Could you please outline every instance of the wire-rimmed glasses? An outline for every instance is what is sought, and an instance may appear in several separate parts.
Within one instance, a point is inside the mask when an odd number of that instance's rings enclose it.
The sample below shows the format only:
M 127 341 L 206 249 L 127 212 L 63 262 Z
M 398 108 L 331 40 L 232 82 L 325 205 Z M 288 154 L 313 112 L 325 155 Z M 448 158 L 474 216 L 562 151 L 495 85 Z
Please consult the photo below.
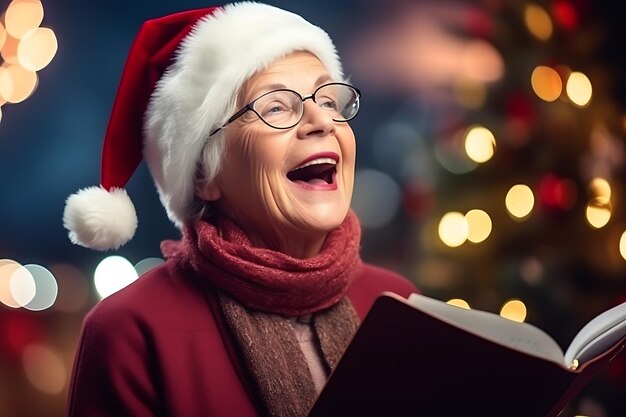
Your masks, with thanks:
M 358 112 L 360 105 L 360 90 L 348 84 L 335 82 L 322 85 L 315 90 L 313 94 L 304 97 L 290 89 L 279 89 L 268 92 L 260 96 L 239 110 L 223 125 L 212 132 L 211 136 L 249 111 L 253 111 L 266 125 L 276 129 L 289 129 L 298 124 L 302 118 L 304 111 L 304 101 L 310 99 L 329 113 L 335 122 L 346 122 L 354 118 Z

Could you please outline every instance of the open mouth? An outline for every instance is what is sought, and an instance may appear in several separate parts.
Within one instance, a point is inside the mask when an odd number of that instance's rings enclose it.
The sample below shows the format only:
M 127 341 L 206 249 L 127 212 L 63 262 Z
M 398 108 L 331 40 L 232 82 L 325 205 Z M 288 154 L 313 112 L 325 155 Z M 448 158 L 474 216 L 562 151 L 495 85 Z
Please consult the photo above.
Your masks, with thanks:
M 293 182 L 299 182 L 306 183 L 310 185 L 324 185 L 333 184 L 335 176 L 337 161 L 331 158 L 318 158 L 307 162 L 293 169 L 287 173 L 287 178 Z

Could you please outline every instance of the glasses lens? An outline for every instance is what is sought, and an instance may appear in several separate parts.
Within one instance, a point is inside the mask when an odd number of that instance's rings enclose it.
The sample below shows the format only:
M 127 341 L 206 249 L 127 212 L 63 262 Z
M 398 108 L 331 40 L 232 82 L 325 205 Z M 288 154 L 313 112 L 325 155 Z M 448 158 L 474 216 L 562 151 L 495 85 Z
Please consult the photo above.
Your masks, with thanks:
M 353 87 L 343 84 L 328 84 L 320 88 L 315 95 L 315 102 L 322 108 L 326 109 L 333 114 L 332 116 L 335 121 L 348 121 L 355 117 L 359 109 L 359 94 Z
M 254 109 L 261 118 L 269 125 L 275 128 L 287 128 L 296 124 L 299 120 L 302 114 L 303 106 L 302 100 L 298 95 L 291 91 L 285 90 L 276 90 L 262 96 L 254 102 Z

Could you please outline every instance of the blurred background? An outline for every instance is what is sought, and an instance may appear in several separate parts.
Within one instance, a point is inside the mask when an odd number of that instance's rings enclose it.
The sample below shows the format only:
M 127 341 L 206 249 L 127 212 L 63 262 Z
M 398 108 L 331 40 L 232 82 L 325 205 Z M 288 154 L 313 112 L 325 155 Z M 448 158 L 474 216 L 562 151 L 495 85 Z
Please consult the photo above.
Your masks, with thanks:
M 352 123 L 358 142 L 358 168 L 353 206 L 363 222 L 363 259 L 404 273 L 427 295 L 532 323 L 548 332 L 565 350 L 575 333 L 596 314 L 626 300 L 626 179 L 625 164 L 626 104 L 625 10 L 621 3 L 607 0 L 386 0 L 359 0 L 300 2 L 268 1 L 295 12 L 328 31 L 337 45 L 352 83 L 363 91 L 362 111 Z M 160 240 L 179 237 L 178 231 L 169 223 L 143 163 L 127 187 L 138 211 L 139 227 L 134 239 L 118 251 L 101 253 L 71 245 L 61 221 L 65 198 L 82 187 L 98 184 L 102 139 L 127 52 L 141 23 L 148 18 L 212 4 L 191 0 L 77 1 L 14 0 L 0 2 L 0 408 L 0 416 L 62 416 L 81 320 L 90 307 L 161 261 Z M 626 355 L 622 354 L 584 389 L 562 416 L 626 416 Z

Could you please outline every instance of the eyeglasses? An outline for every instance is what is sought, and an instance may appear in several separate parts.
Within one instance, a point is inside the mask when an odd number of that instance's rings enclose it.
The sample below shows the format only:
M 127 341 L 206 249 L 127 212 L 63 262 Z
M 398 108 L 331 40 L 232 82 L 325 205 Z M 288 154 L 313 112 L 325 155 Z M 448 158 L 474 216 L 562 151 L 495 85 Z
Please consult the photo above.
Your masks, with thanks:
M 360 91 L 353 86 L 343 83 L 328 83 L 317 88 L 313 94 L 303 97 L 295 91 L 288 89 L 280 89 L 271 91 L 260 96 L 239 110 L 223 125 L 212 132 L 210 137 L 249 111 L 253 111 L 266 125 L 276 129 L 290 129 L 299 123 L 303 116 L 304 110 L 304 101 L 310 99 L 329 114 L 335 122 L 346 122 L 354 118 L 358 112 L 360 105 Z

